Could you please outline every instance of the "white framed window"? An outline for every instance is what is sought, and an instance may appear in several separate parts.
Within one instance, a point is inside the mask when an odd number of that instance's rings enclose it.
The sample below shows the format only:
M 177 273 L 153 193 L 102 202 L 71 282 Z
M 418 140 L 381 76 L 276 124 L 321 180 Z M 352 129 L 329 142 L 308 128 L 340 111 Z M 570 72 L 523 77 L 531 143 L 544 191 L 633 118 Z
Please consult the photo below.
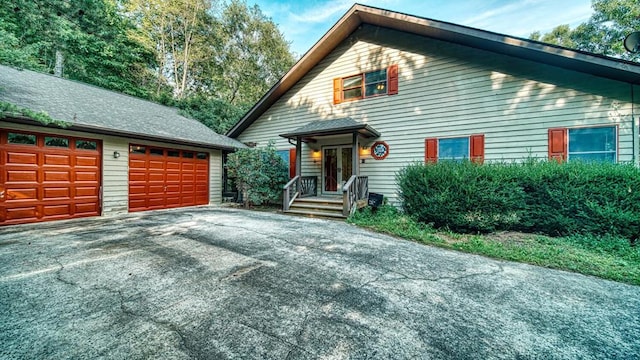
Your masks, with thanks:
M 438 140 L 438 160 L 446 160 L 461 161 L 465 159 L 468 159 L 470 154 L 469 149 L 469 137 L 461 137 L 457 138 L 442 138 Z
M 591 162 L 606 162 L 617 163 L 617 126 L 607 126 L 605 127 L 573 128 L 568 128 L 568 153 L 567 159 L 570 161 L 575 160 Z

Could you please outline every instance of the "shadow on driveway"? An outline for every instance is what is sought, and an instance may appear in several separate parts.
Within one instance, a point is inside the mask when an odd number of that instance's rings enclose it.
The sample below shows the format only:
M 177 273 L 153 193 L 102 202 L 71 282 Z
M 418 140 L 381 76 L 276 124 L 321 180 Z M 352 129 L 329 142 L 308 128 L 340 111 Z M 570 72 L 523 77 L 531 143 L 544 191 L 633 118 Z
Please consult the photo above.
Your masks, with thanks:
M 84 358 L 133 359 L 186 359 L 263 358 L 286 359 L 435 358 L 476 359 L 485 358 L 623 359 L 640 358 L 640 288 L 566 272 L 501 261 L 430 247 L 369 232 L 341 222 L 212 207 L 203 207 L 0 228 L 0 359 Z

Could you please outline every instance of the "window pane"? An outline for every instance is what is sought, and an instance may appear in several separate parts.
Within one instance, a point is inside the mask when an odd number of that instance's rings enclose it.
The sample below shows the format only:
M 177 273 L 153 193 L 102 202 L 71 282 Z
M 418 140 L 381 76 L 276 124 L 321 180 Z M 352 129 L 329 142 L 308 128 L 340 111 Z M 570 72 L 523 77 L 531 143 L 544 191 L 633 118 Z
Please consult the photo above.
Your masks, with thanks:
M 92 150 L 96 150 L 97 148 L 97 144 L 95 141 L 81 140 L 76 140 L 76 149 Z
M 468 158 L 469 154 L 469 137 L 460 138 L 438 139 L 438 160 L 460 160 Z
M 132 153 L 145 154 L 146 150 L 146 148 L 142 146 L 132 146 L 134 145 L 130 146 L 130 153 Z
M 358 99 L 362 97 L 362 88 L 358 87 L 353 89 L 347 90 L 344 91 L 343 98 L 345 100 L 354 99 Z
M 615 162 L 616 152 L 599 152 L 595 153 L 586 153 L 572 154 L 569 159 L 572 161 L 595 162 L 611 162 L 611 163 Z
M 193 152 L 189 152 L 183 151 L 183 158 L 192 158 L 194 157 L 194 153 Z
M 196 157 L 198 158 L 196 159 L 207 159 L 207 153 L 204 153 L 201 152 L 197 153 Z
M 151 148 L 150 150 L 150 154 L 152 155 L 159 156 L 163 156 L 164 154 L 164 150 L 162 149 L 155 148 Z
M 367 84 L 375 82 L 385 81 L 386 83 L 387 77 L 387 72 L 385 68 L 384 70 L 380 70 L 371 72 L 365 74 L 365 83 Z
M 36 136 L 31 134 L 9 133 L 8 134 L 8 143 L 15 144 L 20 144 L 35 145 L 36 143 Z
M 69 140 L 65 138 L 55 137 L 45 137 L 45 146 L 57 147 L 61 147 L 68 148 L 69 146 Z
M 177 150 L 168 150 L 167 153 L 168 156 L 171 157 L 178 157 L 180 156 L 180 152 Z
M 602 127 L 600 128 L 591 128 L 569 129 L 569 153 L 576 152 L 607 151 L 616 151 L 616 131 L 615 127 Z
M 617 144 L 616 131 L 616 127 L 601 127 L 597 128 L 591 128 L 569 129 L 569 135 L 568 154 L 571 161 L 575 160 L 591 162 L 616 162 Z
M 379 83 L 366 85 L 366 90 L 365 96 L 367 97 L 386 94 L 387 92 L 386 82 L 381 82 Z
M 363 85 L 362 84 L 362 76 L 360 75 L 359 75 L 343 79 L 343 88 L 350 88 Z
M 289 165 L 290 158 L 290 154 L 289 150 L 277 150 L 276 152 L 279 157 L 281 157 L 285 164 Z

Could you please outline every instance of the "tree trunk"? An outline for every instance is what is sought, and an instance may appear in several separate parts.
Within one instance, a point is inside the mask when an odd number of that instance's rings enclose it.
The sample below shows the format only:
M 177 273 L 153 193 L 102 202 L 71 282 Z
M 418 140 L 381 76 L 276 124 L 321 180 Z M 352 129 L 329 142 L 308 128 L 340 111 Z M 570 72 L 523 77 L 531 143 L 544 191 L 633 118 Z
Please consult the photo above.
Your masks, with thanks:
M 55 55 L 55 59 L 54 76 L 58 77 L 62 77 L 64 68 L 64 54 L 58 49 L 56 49 Z

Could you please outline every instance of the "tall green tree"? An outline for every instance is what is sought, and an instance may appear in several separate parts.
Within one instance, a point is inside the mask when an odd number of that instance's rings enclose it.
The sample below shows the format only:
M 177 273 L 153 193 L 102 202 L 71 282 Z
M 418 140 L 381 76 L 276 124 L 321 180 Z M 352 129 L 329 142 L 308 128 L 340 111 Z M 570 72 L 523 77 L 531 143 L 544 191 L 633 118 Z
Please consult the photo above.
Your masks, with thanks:
M 232 0 L 224 9 L 219 19 L 219 27 L 213 49 L 212 66 L 215 71 L 213 81 L 214 95 L 236 106 L 249 106 L 254 103 L 275 84 L 286 71 L 293 66 L 295 60 L 289 49 L 289 44 L 272 20 L 263 14 L 257 5 L 249 7 L 244 0 Z
M 532 33 L 530 37 L 532 39 L 604 55 L 613 56 L 632 61 L 640 62 L 640 54 L 627 52 L 624 48 L 623 43 L 624 38 L 633 31 L 640 31 L 640 0 L 592 0 L 592 6 L 594 13 L 588 21 L 578 26 L 574 29 L 570 29 L 568 25 L 561 25 L 553 29 L 550 33 L 542 35 L 538 32 Z
M 11 65 L 52 73 L 141 97 L 148 97 L 147 84 L 153 80 L 153 76 L 149 69 L 154 63 L 153 53 L 131 37 L 131 32 L 136 31 L 131 22 L 119 14 L 120 4 L 115 0 L 14 0 L 11 6 L 0 7 L 0 62 Z
M 196 85 L 199 76 L 203 76 L 198 70 L 201 64 L 210 54 L 206 52 L 207 44 L 211 39 L 210 35 L 215 27 L 214 18 L 210 15 L 212 3 L 208 0 L 128 0 L 127 8 L 137 25 L 140 32 L 135 38 L 153 50 L 158 64 L 156 74 L 158 81 L 157 91 L 161 90 L 162 86 L 167 84 L 171 87 L 175 98 L 180 99 L 197 90 Z

